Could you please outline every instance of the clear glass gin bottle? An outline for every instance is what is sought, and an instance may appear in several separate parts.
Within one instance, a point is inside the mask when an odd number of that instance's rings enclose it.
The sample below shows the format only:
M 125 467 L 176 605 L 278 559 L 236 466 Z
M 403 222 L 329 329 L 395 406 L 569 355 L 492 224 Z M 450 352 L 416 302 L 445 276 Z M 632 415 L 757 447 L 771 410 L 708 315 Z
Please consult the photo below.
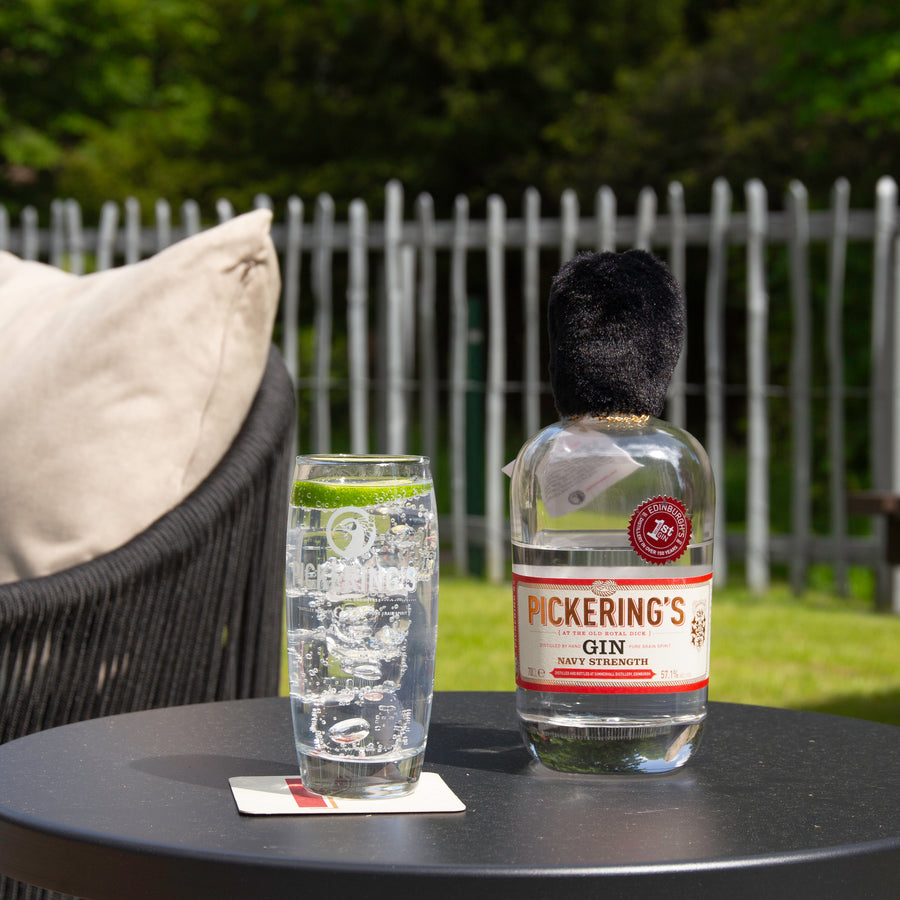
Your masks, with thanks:
M 517 663 L 517 711 L 526 745 L 535 758 L 553 769 L 577 772 L 664 772 L 682 766 L 698 747 L 707 708 L 714 510 L 714 483 L 706 451 L 686 432 L 650 415 L 578 415 L 546 428 L 523 446 L 511 475 L 511 517 Z
M 680 287 L 665 263 L 643 250 L 580 254 L 563 265 L 553 282 L 548 307 L 551 388 L 560 420 L 525 443 L 512 470 L 511 518 L 518 716 L 527 748 L 539 761 L 552 768 L 569 772 L 665 772 L 682 766 L 696 750 L 706 715 L 714 516 L 714 482 L 707 455 L 693 436 L 659 419 L 684 337 L 684 303 Z

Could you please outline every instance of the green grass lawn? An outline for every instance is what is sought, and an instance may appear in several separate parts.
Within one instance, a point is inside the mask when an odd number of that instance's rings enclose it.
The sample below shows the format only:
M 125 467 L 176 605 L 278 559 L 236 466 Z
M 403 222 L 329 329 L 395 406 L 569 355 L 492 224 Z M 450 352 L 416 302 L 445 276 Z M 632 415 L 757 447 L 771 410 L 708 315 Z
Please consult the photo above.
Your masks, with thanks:
M 900 617 L 871 612 L 857 601 L 845 601 L 825 592 L 813 591 L 796 598 L 787 586 L 777 584 L 761 599 L 738 587 L 714 591 L 712 612 L 710 700 L 824 711 L 900 725 Z M 477 580 L 441 576 L 436 690 L 514 690 L 511 585 L 493 585 Z
M 824 591 L 810 591 L 797 598 L 786 585 L 777 584 L 762 597 L 754 597 L 745 588 L 730 587 L 714 591 L 712 611 L 710 699 L 834 713 L 900 725 L 900 617 L 872 612 L 870 606 L 857 600 L 846 600 Z M 510 584 L 494 585 L 480 580 L 441 575 L 436 690 L 513 690 L 515 686 L 512 628 L 512 596 Z M 287 693 L 286 677 L 281 688 Z

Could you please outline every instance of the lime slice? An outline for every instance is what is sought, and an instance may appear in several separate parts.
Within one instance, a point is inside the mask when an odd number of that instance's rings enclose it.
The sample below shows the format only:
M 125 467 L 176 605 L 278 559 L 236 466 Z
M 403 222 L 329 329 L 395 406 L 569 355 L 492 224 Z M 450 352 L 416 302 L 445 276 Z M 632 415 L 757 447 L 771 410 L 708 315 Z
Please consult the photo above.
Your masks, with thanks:
M 331 508 L 354 507 L 364 508 L 414 496 L 427 492 L 431 486 L 429 482 L 388 479 L 371 479 L 364 481 L 347 482 L 307 481 L 294 481 L 291 496 L 291 505 L 320 509 Z

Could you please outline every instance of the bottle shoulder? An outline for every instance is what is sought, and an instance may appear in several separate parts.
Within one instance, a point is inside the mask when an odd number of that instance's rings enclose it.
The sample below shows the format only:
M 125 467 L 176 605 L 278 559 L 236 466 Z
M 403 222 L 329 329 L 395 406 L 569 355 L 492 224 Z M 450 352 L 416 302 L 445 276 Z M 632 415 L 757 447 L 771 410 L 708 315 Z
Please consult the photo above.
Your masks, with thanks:
M 694 461 L 701 470 L 709 466 L 708 456 L 700 442 L 687 431 L 661 419 L 647 416 L 581 416 L 561 420 L 546 427 L 527 440 L 516 457 L 514 472 L 523 475 L 549 462 L 563 462 L 589 458 L 628 457 L 633 460 L 649 459 L 664 464 Z
M 557 532 L 556 542 L 565 532 L 571 545 L 594 541 L 602 530 L 604 543 L 622 543 L 631 517 L 644 502 L 661 497 L 675 498 L 682 503 L 692 521 L 695 540 L 711 539 L 715 491 L 712 471 L 707 454 L 698 441 L 686 431 L 663 420 L 650 417 L 607 417 L 583 416 L 554 423 L 532 437 L 520 450 L 511 475 L 510 506 L 513 540 L 527 543 L 543 541 L 550 532 Z

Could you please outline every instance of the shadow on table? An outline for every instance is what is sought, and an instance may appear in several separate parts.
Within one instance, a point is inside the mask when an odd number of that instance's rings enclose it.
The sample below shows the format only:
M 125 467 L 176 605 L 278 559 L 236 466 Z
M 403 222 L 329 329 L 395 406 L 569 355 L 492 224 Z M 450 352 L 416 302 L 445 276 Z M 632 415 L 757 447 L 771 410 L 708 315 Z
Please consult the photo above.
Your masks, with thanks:
M 288 774 L 295 774 L 296 765 L 292 768 L 283 762 L 279 762 L 212 754 L 174 754 L 172 755 L 148 757 L 131 762 L 130 767 L 143 773 L 183 783 L 206 787 L 229 789 L 229 778 L 242 775 L 265 776 L 280 776 Z
M 432 722 L 429 731 L 428 747 L 426 753 L 426 765 L 435 764 L 513 774 L 524 773 L 529 767 L 531 760 L 517 731 L 496 728 L 448 723 Z

